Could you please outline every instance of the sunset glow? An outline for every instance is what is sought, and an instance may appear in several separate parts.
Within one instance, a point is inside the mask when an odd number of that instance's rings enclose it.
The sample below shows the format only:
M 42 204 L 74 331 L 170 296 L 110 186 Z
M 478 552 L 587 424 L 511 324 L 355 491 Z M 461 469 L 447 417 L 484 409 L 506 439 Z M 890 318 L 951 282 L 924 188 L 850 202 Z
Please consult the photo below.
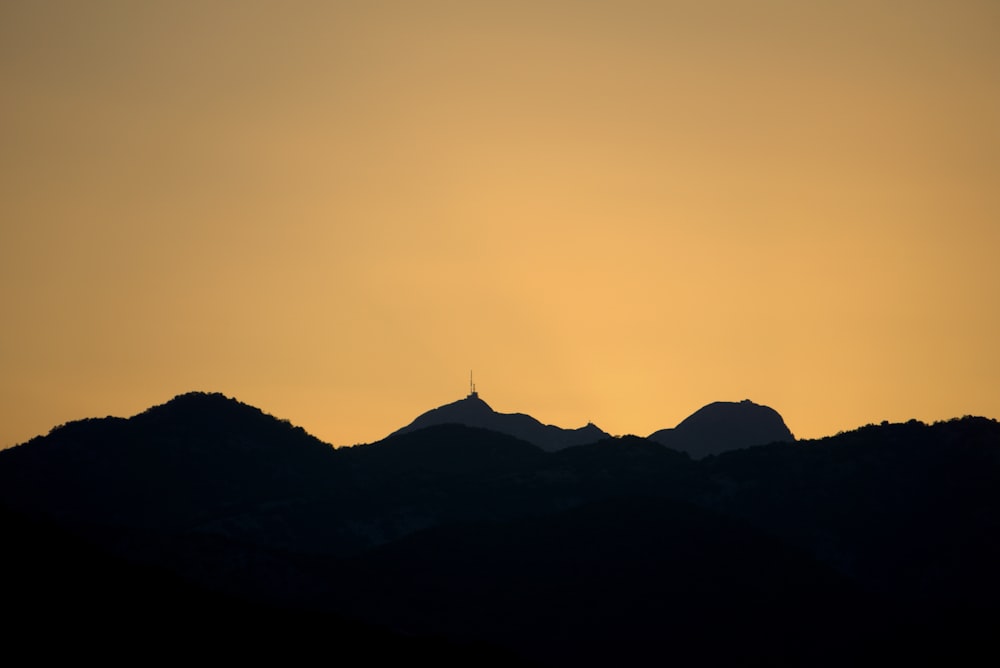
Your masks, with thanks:
M 675 424 L 707 402 L 748 399 L 776 408 L 797 438 L 823 436 L 871 422 L 1000 414 L 1000 4 L 993 0 L 613 2 L 90 2 L 6 0 L 0 8 L 0 447 L 14 445 L 69 420 L 110 414 L 126 416 L 190 390 L 220 391 L 294 423 L 336 445 L 376 441 L 430 408 L 463 397 L 473 368 L 480 395 L 499 412 L 522 412 L 567 428 L 594 422 L 608 432 L 646 434 Z

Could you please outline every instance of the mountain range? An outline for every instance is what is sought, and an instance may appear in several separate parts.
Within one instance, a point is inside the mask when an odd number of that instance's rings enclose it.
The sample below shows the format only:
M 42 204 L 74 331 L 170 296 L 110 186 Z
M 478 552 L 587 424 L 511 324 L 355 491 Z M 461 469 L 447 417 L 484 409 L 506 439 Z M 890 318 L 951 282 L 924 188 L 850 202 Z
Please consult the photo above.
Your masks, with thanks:
M 9 652 L 50 634 L 119 664 L 154 646 L 180 658 L 305 660 L 320 651 L 346 661 L 433 661 L 442 665 L 842 665 L 846 663 L 959 663 L 1000 658 L 994 639 L 1000 606 L 1000 423 L 984 418 L 874 425 L 822 439 L 795 441 L 776 412 L 749 402 L 711 404 L 666 433 L 612 438 L 594 426 L 562 431 L 526 416 L 498 414 L 476 395 L 428 412 L 379 443 L 335 449 L 285 421 L 221 394 L 190 393 L 130 418 L 99 418 L 70 423 L 0 454 L 0 511 L 6 536 L 0 567 L 6 583 Z
M 778 412 L 769 407 L 757 405 L 749 400 L 738 402 L 716 402 L 703 407 L 673 428 L 661 429 L 647 437 L 651 440 L 687 453 L 696 458 L 740 448 L 775 442 L 793 442 L 795 439 Z M 440 424 L 459 424 L 500 432 L 531 443 L 548 452 L 609 438 L 609 434 L 592 423 L 576 429 L 565 429 L 552 425 L 546 425 L 529 415 L 500 413 L 493 410 L 473 388 L 466 398 L 427 411 L 392 435 L 401 434 Z

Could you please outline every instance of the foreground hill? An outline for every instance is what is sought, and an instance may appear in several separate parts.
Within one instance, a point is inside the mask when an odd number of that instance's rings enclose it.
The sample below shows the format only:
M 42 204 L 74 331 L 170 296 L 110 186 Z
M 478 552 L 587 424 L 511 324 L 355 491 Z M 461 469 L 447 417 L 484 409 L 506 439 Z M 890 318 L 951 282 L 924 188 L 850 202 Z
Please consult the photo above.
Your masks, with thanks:
M 800 546 L 873 590 L 921 600 L 933 600 L 949 605 L 993 605 L 1000 600 L 1000 575 L 994 566 L 1000 558 L 1000 424 L 993 420 L 969 417 L 930 425 L 914 421 L 903 424 L 872 425 L 850 432 L 793 446 L 779 444 L 731 452 L 705 461 L 705 473 L 720 483 L 710 495 L 702 496 L 702 503 L 749 522 Z
M 133 417 L 81 421 L 0 453 L 0 505 L 36 529 L 5 547 L 3 571 L 35 583 L 81 540 L 94 573 L 139 569 L 122 590 L 142 593 L 122 603 L 141 617 L 162 609 L 195 610 L 204 595 L 236 608 L 314 615 L 345 625 L 444 640 L 433 652 L 473 647 L 479 657 L 554 665 L 729 664 L 840 665 L 878 656 L 885 664 L 933 658 L 954 663 L 960 650 L 989 652 L 999 660 L 991 633 L 1000 619 L 1000 425 L 984 418 L 871 426 L 818 441 L 774 443 L 697 459 L 640 437 L 608 438 L 551 452 L 506 434 L 452 423 L 408 430 L 375 444 L 335 450 L 289 424 L 222 395 L 191 393 Z M 94 592 L 70 585 L 87 581 L 85 572 L 68 569 L 51 595 L 52 604 L 81 610 Z M 97 632 L 107 619 L 82 615 L 76 623 Z M 174 599 L 164 576 L 195 592 Z M 284 617 L 262 613 L 281 630 Z
M 288 502 L 323 491 L 336 477 L 336 456 L 333 448 L 284 421 L 273 418 L 258 409 L 217 394 L 193 393 L 180 396 L 128 419 L 110 417 L 73 422 L 54 429 L 48 435 L 0 453 L 0 495 L 11 505 L 65 521 L 165 530 L 186 529 L 245 508 Z

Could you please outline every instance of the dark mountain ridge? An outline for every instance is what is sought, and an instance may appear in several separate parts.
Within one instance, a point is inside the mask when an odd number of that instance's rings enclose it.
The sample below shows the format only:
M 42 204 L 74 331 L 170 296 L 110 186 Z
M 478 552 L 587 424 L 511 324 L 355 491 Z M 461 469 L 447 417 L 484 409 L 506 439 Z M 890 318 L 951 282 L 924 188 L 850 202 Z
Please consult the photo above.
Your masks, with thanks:
M 747 399 L 740 402 L 716 402 L 701 408 L 672 429 L 659 430 L 650 435 L 649 439 L 673 449 L 689 453 L 692 457 L 699 458 L 741 448 L 778 442 L 795 442 L 794 437 L 778 412 L 769 407 L 756 404 Z
M 396 434 L 379 443 L 336 450 L 287 423 L 222 395 L 194 393 L 127 419 L 111 418 L 75 422 L 0 454 L 0 506 L 85 540 L 114 559 L 164 570 L 188 584 L 256 605 L 354 618 L 402 632 L 434 635 L 455 642 L 481 642 L 547 665 L 606 665 L 618 650 L 626 666 L 670 661 L 678 665 L 761 662 L 791 665 L 837 665 L 884 653 L 887 661 L 917 660 L 955 639 L 998 656 L 988 631 L 1000 617 L 1000 426 L 993 420 L 970 417 L 928 425 L 917 422 L 871 426 L 824 439 L 755 446 L 696 459 L 644 438 L 607 438 L 550 452 L 506 434 L 458 424 L 440 424 Z M 3 558 L 22 570 L 39 561 L 15 541 Z M 148 603 L 150 615 L 163 593 L 151 583 Z
M 716 402 L 703 407 L 673 428 L 659 430 L 648 436 L 650 440 L 698 458 L 735 449 L 775 442 L 794 442 L 795 438 L 785 424 L 779 413 L 771 408 L 745 400 L 740 402 Z M 592 423 L 578 429 L 564 429 L 556 426 L 543 424 L 529 415 L 518 413 L 499 413 L 489 406 L 474 389 L 466 398 L 427 411 L 391 435 L 408 433 L 432 426 L 446 424 L 458 424 L 500 432 L 531 443 L 548 452 L 595 442 L 611 436 Z
M 53 429 L 50 434 L 0 452 L 1 495 L 11 504 L 67 521 L 88 522 L 97 517 L 104 524 L 179 530 L 189 528 L 235 510 L 295 499 L 326 488 L 336 477 L 336 451 L 299 428 L 220 394 L 189 393 L 127 419 L 109 417 L 73 422 Z
M 576 429 L 565 429 L 552 425 L 546 425 L 529 415 L 518 413 L 508 414 L 494 411 L 474 390 L 466 398 L 433 409 L 419 416 L 410 424 L 396 431 L 392 435 L 404 434 L 431 426 L 445 424 L 459 424 L 503 433 L 533 444 L 548 452 L 593 442 L 610 436 L 592 423 Z

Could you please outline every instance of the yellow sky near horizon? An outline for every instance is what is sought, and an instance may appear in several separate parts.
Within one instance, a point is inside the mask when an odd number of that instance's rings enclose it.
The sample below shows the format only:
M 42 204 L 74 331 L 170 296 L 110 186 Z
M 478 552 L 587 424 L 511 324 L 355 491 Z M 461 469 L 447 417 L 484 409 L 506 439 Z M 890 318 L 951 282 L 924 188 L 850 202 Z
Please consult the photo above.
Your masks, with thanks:
M 646 434 L 673 425 L 709 401 L 750 399 L 776 408 L 798 438 L 818 437 L 871 422 L 1000 414 L 1000 4 L 987 0 L 794 2 L 790 0 L 450 2 L 6 1 L 0 10 L 0 447 L 22 442 L 62 422 L 91 416 L 130 415 L 189 390 L 220 391 L 292 422 L 334 445 L 375 441 L 432 407 L 463 397 L 473 368 L 481 396 L 500 412 L 528 412 L 543 421 L 570 428 L 592 421 L 611 433 Z

